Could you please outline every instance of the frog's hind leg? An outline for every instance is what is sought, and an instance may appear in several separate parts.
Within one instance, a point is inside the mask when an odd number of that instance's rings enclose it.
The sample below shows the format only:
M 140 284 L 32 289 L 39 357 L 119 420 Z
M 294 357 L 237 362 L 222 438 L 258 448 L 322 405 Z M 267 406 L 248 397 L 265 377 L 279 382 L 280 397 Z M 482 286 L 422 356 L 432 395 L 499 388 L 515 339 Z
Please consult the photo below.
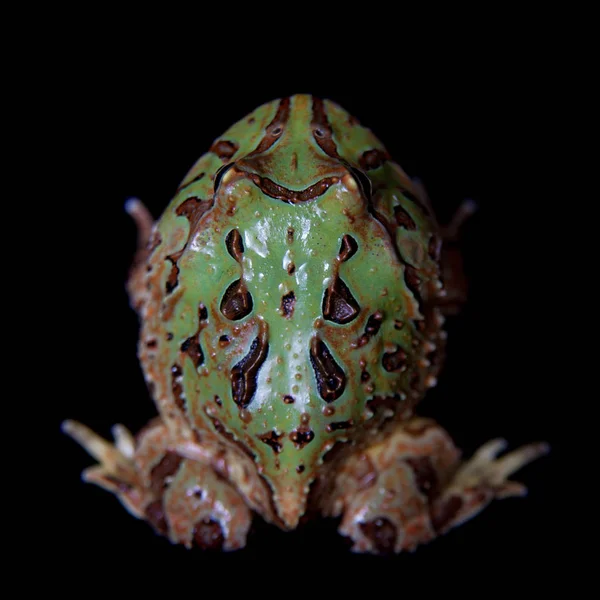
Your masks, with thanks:
M 84 480 L 95 484 L 115 494 L 130 513 L 140 519 L 147 520 L 159 534 L 167 536 L 172 543 L 180 543 L 189 548 L 193 546 L 214 549 L 232 550 L 244 547 L 252 519 L 251 512 L 239 492 L 210 464 L 184 457 L 171 447 L 168 430 L 160 419 L 155 419 L 134 438 L 123 426 L 118 425 L 113 428 L 115 443 L 111 444 L 77 421 L 65 421 L 62 429 L 83 446 L 100 464 L 85 470 L 82 475 Z
M 154 221 L 149 211 L 141 201 L 135 198 L 131 198 L 126 202 L 125 207 L 126 212 L 132 217 L 137 227 L 137 250 L 131 267 L 127 284 L 127 291 L 129 295 L 131 305 L 139 314 L 148 293 L 146 285 L 147 273 L 146 267 L 148 259 L 152 251 L 152 237 Z
M 347 460 L 337 475 L 334 493 L 325 513 L 332 516 L 343 515 L 339 531 L 353 540 L 353 550 L 357 552 L 384 553 L 415 549 L 419 544 L 426 543 L 477 514 L 494 499 L 525 495 L 526 489 L 522 484 L 508 480 L 510 475 L 548 451 L 547 445 L 542 443 L 526 445 L 498 459 L 497 455 L 506 447 L 503 440 L 494 440 L 482 446 L 469 461 L 461 463 L 460 453 L 445 430 L 430 419 L 414 418 L 399 427 L 388 437 Z

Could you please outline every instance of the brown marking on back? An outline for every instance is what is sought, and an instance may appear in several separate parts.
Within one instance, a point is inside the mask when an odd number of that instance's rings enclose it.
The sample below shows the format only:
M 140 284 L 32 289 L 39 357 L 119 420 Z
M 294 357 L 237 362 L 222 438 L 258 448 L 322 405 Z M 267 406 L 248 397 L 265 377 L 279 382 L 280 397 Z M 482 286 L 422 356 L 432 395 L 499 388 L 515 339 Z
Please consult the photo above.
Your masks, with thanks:
M 282 297 L 281 306 L 280 308 L 282 316 L 289 319 L 293 316 L 294 309 L 296 300 L 295 296 L 294 291 L 290 291 Z
M 178 286 L 178 279 L 180 271 L 178 266 L 178 262 L 188 245 L 202 216 L 208 209 L 211 203 L 201 200 L 196 197 L 190 197 L 175 209 L 177 216 L 185 216 L 189 222 L 189 230 L 188 237 L 182 249 L 166 257 L 172 264 L 170 272 L 165 285 L 166 293 L 169 294 Z
M 283 433 L 278 435 L 275 430 L 271 431 L 266 433 L 258 436 L 261 441 L 271 447 L 275 454 L 280 453 L 282 448 L 282 444 L 279 440 L 283 437 Z
M 360 337 L 352 346 L 361 347 L 367 344 L 373 336 L 374 336 L 378 333 L 382 323 L 383 319 L 383 314 L 381 311 L 377 311 L 371 315 L 370 315 L 365 326 L 364 333 Z
M 257 387 L 257 380 L 258 373 L 268 354 L 268 327 L 265 321 L 261 319 L 259 322 L 259 330 L 258 335 L 253 341 L 247 355 L 232 368 L 231 373 L 231 378 L 232 394 L 234 402 L 241 408 L 247 408 L 253 397 Z
M 189 197 L 175 209 L 177 216 L 183 216 L 187 218 L 190 224 L 188 239 L 186 245 L 189 243 L 191 237 L 197 226 L 200 219 L 210 207 L 211 202 L 207 200 L 203 200 L 197 197 Z
M 354 424 L 352 419 L 345 421 L 331 422 L 326 426 L 326 431 L 330 433 L 337 430 L 342 430 L 351 428 Z
M 206 321 L 208 318 L 208 312 L 206 306 L 202 303 L 200 303 L 198 307 L 199 321 Z
M 382 323 L 383 319 L 383 313 L 379 310 L 374 313 L 370 315 L 365 326 L 365 334 L 370 336 L 374 336 L 378 333 Z
M 191 358 L 195 368 L 197 368 L 204 363 L 204 355 L 200 343 L 199 338 L 201 331 L 207 326 L 207 310 L 204 304 L 200 303 L 198 308 L 199 318 L 199 323 L 198 328 L 195 334 L 184 341 L 181 345 L 180 350 Z
M 228 286 L 222 299 L 220 306 L 221 313 L 228 319 L 233 321 L 237 321 L 242 319 L 252 312 L 253 306 L 253 302 L 252 297 L 245 283 L 242 279 L 238 279 Z
M 322 304 L 322 312 L 325 319 L 340 324 L 347 324 L 356 318 L 360 311 L 360 306 L 343 280 L 339 277 L 339 268 L 340 264 L 347 261 L 355 254 L 358 249 L 358 245 L 355 239 L 351 235 L 345 234 L 342 238 L 341 245 L 338 254 L 337 259 L 334 263 L 333 275 L 329 284 L 324 294 Z
M 413 294 L 415 300 L 418 306 L 419 310 L 423 310 L 423 299 L 420 292 L 420 285 L 421 281 L 416 268 L 408 264 L 400 252 L 395 240 L 396 231 L 399 226 L 396 222 L 390 223 L 384 215 L 377 211 L 370 203 L 369 211 L 373 217 L 383 225 L 391 239 L 391 245 L 398 260 L 404 266 L 404 278 L 407 286 Z
M 360 307 L 357 301 L 341 278 L 336 275 L 325 291 L 322 304 L 322 312 L 325 319 L 338 324 L 347 324 L 356 318 L 360 311 Z
M 244 252 L 244 246 L 243 241 L 238 229 L 232 229 L 227 235 L 226 240 L 226 244 L 228 252 L 237 262 L 241 264 L 242 260 L 242 256 Z
M 244 281 L 240 278 L 229 285 L 221 301 L 220 308 L 221 312 L 227 319 L 235 321 L 239 320 L 250 314 L 253 308 L 253 302 L 252 297 Z M 242 264 L 242 256 L 244 252 L 244 245 L 241 235 L 237 229 L 233 229 L 227 235 L 226 240 L 226 244 L 228 252 L 239 264 Z
M 251 412 L 247 410 L 242 408 L 239 412 L 239 416 L 242 421 L 246 424 L 248 424 L 252 421 L 253 417 Z
M 210 151 L 217 155 L 219 159 L 223 161 L 230 160 L 237 151 L 239 147 L 236 143 L 230 141 L 224 140 L 220 140 L 211 145 Z
M 345 262 L 354 256 L 358 249 L 358 245 L 354 237 L 346 233 L 342 238 L 340 249 L 338 253 L 338 258 L 339 262 Z
M 298 449 L 302 449 L 305 445 L 311 442 L 314 438 L 314 433 L 311 429 L 299 428 L 293 431 L 289 435 L 290 439 Z
M 327 177 L 322 179 L 316 183 L 303 190 L 292 190 L 278 184 L 266 177 L 262 177 L 255 173 L 247 173 L 249 177 L 253 182 L 262 192 L 271 197 L 292 204 L 310 201 L 324 194 L 330 186 L 339 182 L 339 177 L 335 176 Z
M 165 285 L 165 290 L 167 294 L 171 294 L 178 284 L 178 277 L 180 271 L 175 257 L 173 255 L 166 257 L 172 263 L 170 272 Z
M 311 340 L 310 351 L 310 359 L 315 375 L 320 396 L 327 402 L 331 402 L 342 396 L 346 383 L 346 377 L 343 370 L 335 361 L 325 343 L 315 335 Z

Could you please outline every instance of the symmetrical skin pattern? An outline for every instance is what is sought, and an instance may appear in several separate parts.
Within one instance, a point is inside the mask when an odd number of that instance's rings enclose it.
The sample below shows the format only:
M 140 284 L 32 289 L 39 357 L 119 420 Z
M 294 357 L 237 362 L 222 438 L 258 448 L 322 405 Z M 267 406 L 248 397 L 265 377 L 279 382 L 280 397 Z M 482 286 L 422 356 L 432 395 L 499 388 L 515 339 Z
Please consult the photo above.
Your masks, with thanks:
M 226 549 L 243 548 L 254 512 L 283 529 L 294 529 L 303 515 L 341 516 L 340 532 L 352 539 L 356 551 L 379 553 L 412 549 L 474 515 L 494 498 L 524 494 L 524 486 L 507 480 L 510 474 L 548 449 L 544 444 L 531 444 L 495 461 L 503 441 L 489 442 L 466 464 L 446 432 L 437 423 L 414 416 L 415 405 L 436 382 L 444 352 L 443 312 L 452 312 L 463 291 L 442 285 L 440 272 L 454 280 L 452 263 L 439 262 L 443 235 L 426 196 L 392 159 L 376 137 L 336 104 L 304 94 L 267 103 L 226 131 L 189 171 L 161 218 L 155 223 L 138 200 L 127 204 L 140 229 L 140 248 L 127 283 L 131 301 L 142 322 L 138 356 L 160 416 L 134 438 L 123 426 L 115 426 L 115 445 L 107 443 L 78 422 L 67 421 L 64 428 L 101 462 L 85 472 L 85 478 L 115 493 L 133 515 L 145 519 L 174 543 Z

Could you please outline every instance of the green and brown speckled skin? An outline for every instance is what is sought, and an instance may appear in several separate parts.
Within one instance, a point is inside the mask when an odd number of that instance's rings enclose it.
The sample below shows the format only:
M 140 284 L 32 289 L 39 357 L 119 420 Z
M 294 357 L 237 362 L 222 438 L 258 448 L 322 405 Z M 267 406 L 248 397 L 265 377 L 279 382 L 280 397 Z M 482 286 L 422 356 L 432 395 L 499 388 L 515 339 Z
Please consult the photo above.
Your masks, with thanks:
M 420 513 L 420 532 L 400 535 L 403 517 L 367 491 L 365 506 L 351 506 L 350 498 L 370 487 L 377 471 L 401 485 L 404 477 L 414 484 L 426 472 L 437 482 L 456 469 L 458 453 L 445 433 L 435 423 L 416 427 L 412 409 L 436 380 L 444 343 L 441 310 L 445 293 L 439 278 L 440 235 L 429 203 L 390 156 L 376 137 L 335 103 L 301 95 L 265 104 L 227 130 L 192 168 L 154 228 L 132 271 L 128 290 L 142 322 L 139 357 L 161 418 L 139 435 L 129 464 L 89 478 L 118 494 L 130 510 L 178 543 L 243 547 L 253 511 L 283 528 L 294 529 L 309 507 L 331 515 L 348 514 L 340 531 L 353 538 L 356 550 L 373 551 L 407 548 L 432 538 L 457 515 L 459 508 L 443 506 L 444 522 L 438 527 L 426 500 Z M 381 445 L 405 444 L 411 438 L 426 463 L 412 461 L 411 475 L 398 475 L 382 457 Z M 421 486 L 414 494 L 427 497 Z

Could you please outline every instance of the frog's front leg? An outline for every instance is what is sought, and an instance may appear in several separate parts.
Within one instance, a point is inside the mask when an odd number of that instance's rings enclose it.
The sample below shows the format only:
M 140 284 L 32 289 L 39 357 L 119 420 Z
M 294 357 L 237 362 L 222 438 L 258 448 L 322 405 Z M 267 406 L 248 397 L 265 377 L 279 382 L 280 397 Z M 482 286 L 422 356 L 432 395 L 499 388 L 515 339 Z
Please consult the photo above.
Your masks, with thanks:
M 189 548 L 194 546 L 232 550 L 244 547 L 251 522 L 251 512 L 238 491 L 208 463 L 184 457 L 174 450 L 170 442 L 167 429 L 158 418 L 134 438 L 123 426 L 118 425 L 113 428 L 115 444 L 110 444 L 80 423 L 66 420 L 62 429 L 83 446 L 100 464 L 84 470 L 83 479 L 114 493 L 131 514 L 150 523 L 157 532 L 168 537 L 172 543 L 180 543 Z
M 526 489 L 522 484 L 507 480 L 510 475 L 548 451 L 548 446 L 542 443 L 526 445 L 500 458 L 495 458 L 506 446 L 505 440 L 493 440 L 483 445 L 469 461 L 460 462 L 460 453 L 445 430 L 430 419 L 415 418 L 397 427 L 391 435 L 348 459 L 339 472 L 333 499 L 326 512 L 333 517 L 343 514 L 339 532 L 353 540 L 353 550 L 359 552 L 381 553 L 411 550 L 473 517 L 494 499 L 525 495 Z
M 148 289 L 146 283 L 148 275 L 146 265 L 153 248 L 152 236 L 154 221 L 149 211 L 141 201 L 135 198 L 131 198 L 126 202 L 125 207 L 126 212 L 131 216 L 135 223 L 137 228 L 137 250 L 131 267 L 127 284 L 127 290 L 130 300 L 130 304 L 139 315 L 143 307 L 146 302 L 148 294 Z

